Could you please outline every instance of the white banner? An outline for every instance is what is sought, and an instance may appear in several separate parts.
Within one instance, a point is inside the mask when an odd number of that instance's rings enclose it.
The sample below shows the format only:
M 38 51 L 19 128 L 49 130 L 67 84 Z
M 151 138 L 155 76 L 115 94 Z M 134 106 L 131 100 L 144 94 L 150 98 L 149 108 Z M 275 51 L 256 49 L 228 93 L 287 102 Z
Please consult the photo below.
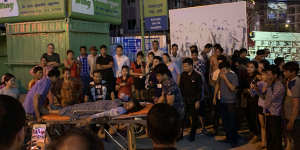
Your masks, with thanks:
M 179 9 L 174 9 L 169 11 L 170 24 L 170 28 L 171 44 L 175 43 L 178 44 L 180 52 L 182 56 L 190 56 L 190 52 L 189 47 L 192 45 L 196 45 L 202 50 L 206 43 L 210 43 L 214 44 L 217 43 L 221 44 L 224 49 L 224 53 L 228 54 L 228 55 L 232 54 L 235 49 L 239 49 L 243 47 L 247 47 L 247 23 L 246 6 L 246 2 L 237 2 L 235 3 L 228 3 L 212 5 L 196 7 Z
M 84 14 L 89 15 L 94 15 L 94 0 L 72 0 L 72 11 L 75 12 Z
M 0 18 L 8 17 L 12 17 L 20 15 L 19 14 L 19 10 L 17 0 L 0 0 Z

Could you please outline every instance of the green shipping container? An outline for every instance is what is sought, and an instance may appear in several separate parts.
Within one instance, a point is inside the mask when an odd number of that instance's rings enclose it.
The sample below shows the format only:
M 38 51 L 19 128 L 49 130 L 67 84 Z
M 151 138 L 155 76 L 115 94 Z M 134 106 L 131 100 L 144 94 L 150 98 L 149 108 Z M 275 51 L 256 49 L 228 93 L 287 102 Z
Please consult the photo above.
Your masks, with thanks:
M 0 35 L 0 71 L 1 69 L 0 74 L 1 77 L 5 72 L 9 72 L 8 71 L 7 65 L 4 64 L 7 62 L 7 56 L 6 37 L 4 33 L 3 35 Z M 0 33 L 1 34 L 1 31 Z
M 39 63 L 40 57 L 46 52 L 48 43 L 53 43 L 55 46 L 55 52 L 60 54 L 61 63 L 66 57 L 66 50 L 72 49 L 78 57 L 79 53 L 79 48 L 83 45 L 88 47 L 93 46 L 99 47 L 99 45 L 104 44 L 109 45 L 109 24 L 105 23 L 99 23 L 75 20 L 67 19 L 62 20 L 43 21 L 35 22 L 28 22 L 20 23 L 6 24 L 7 58 L 0 55 L 0 62 L 5 61 L 5 65 L 8 67 L 8 71 L 15 75 L 19 84 L 21 91 L 26 92 L 28 83 L 32 78 L 28 71 L 35 65 Z M 1 74 L 5 68 L 5 67 L 0 65 L 1 69 Z M 1 39 L 0 44 L 1 44 L 2 40 Z

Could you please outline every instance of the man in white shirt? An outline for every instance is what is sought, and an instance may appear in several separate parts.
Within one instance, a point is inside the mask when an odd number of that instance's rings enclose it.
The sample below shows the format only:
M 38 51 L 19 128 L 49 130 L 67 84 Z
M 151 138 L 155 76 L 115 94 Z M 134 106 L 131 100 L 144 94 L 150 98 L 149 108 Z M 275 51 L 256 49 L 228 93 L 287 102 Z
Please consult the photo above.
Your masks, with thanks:
M 97 48 L 95 46 L 91 46 L 93 47 L 90 47 L 90 53 L 92 54 L 89 54 L 87 60 L 88 58 L 88 64 L 90 67 L 90 76 L 93 77 L 93 73 L 95 69 L 96 71 L 96 61 L 98 56 L 97 55 Z
M 155 41 L 152 42 L 152 47 L 154 48 L 150 51 L 148 52 L 153 52 L 155 56 L 160 56 L 161 58 L 164 52 L 160 50 L 159 49 L 159 42 L 155 40 Z
M 126 66 L 130 67 L 130 61 L 128 57 L 124 55 L 123 54 L 123 47 L 120 45 L 118 45 L 116 49 L 116 54 L 113 58 L 114 62 L 114 69 L 115 77 L 120 77 L 121 75 L 121 73 L 122 67 L 126 65 Z

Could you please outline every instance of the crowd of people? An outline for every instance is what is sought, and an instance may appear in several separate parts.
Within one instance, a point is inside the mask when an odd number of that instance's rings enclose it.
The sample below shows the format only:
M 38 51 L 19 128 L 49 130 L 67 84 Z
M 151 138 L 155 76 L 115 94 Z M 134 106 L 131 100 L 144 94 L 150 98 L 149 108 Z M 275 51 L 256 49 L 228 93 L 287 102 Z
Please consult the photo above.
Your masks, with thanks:
M 277 150 L 295 150 L 300 148 L 300 120 L 299 115 L 300 90 L 299 65 L 296 61 L 286 62 L 280 57 L 271 62 L 266 59 L 270 53 L 269 49 L 258 50 L 253 60 L 247 58 L 248 53 L 246 48 L 235 50 L 232 56 L 225 55 L 220 44 L 206 44 L 202 51 L 195 45 L 190 47 L 191 56 L 183 57 L 179 53 L 177 44 L 173 44 L 168 53 L 164 53 L 160 50 L 158 41 L 154 41 L 152 45 L 153 49 L 146 54 L 141 51 L 137 53 L 135 60 L 131 62 L 128 57 L 123 54 L 123 48 L 120 44 L 115 50 L 115 56 L 110 56 L 105 45 L 99 47 L 99 54 L 96 46 L 89 47 L 90 55 L 85 46 L 80 46 L 80 55 L 76 59 L 73 51 L 68 49 L 66 57 L 61 65 L 59 54 L 54 52 L 55 46 L 50 43 L 47 47 L 47 53 L 43 54 L 38 65 L 32 68 L 29 73 L 34 77 L 28 84 L 28 91 L 23 105 L 25 112 L 21 111 L 18 115 L 20 123 L 10 135 L 17 138 L 9 143 L 21 140 L 18 136 L 24 122 L 24 116 L 41 121 L 41 116 L 71 105 L 104 100 L 120 100 L 125 103 L 134 100 L 141 102 L 147 101 L 155 104 L 148 114 L 148 134 L 153 140 L 154 146 L 168 145 L 174 148 L 176 139 L 182 137 L 183 129 L 189 127 L 191 128 L 188 140 L 194 142 L 200 122 L 202 134 L 209 134 L 205 127 L 209 124 L 213 124 L 213 135 L 219 135 L 220 117 L 222 121 L 222 126 L 226 134 L 226 141 L 233 147 L 238 146 L 240 137 L 238 131 L 245 117 L 251 136 L 249 143 L 259 143 L 258 149 Z M 2 76 L 0 94 L 10 96 L 18 100 L 20 94 L 15 82 L 16 76 L 7 73 Z M 74 134 L 68 134 L 54 146 L 63 146 L 63 141 L 72 136 L 78 136 L 73 140 L 90 141 L 98 141 L 91 136 L 80 136 L 87 134 L 74 131 Z M 0 122 L 1 128 L 8 124 L 1 125 L 6 112 L 0 112 Z M 0 147 L 6 143 L 1 141 Z

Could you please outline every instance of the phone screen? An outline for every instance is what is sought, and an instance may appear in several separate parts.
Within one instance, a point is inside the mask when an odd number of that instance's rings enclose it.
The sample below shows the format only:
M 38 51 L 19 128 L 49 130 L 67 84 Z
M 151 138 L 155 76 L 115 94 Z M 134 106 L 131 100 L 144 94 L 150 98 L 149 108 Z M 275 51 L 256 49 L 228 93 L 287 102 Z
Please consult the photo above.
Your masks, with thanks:
M 32 131 L 31 144 L 31 150 L 41 149 L 45 144 L 46 134 L 46 125 L 44 124 L 37 124 L 33 125 Z

